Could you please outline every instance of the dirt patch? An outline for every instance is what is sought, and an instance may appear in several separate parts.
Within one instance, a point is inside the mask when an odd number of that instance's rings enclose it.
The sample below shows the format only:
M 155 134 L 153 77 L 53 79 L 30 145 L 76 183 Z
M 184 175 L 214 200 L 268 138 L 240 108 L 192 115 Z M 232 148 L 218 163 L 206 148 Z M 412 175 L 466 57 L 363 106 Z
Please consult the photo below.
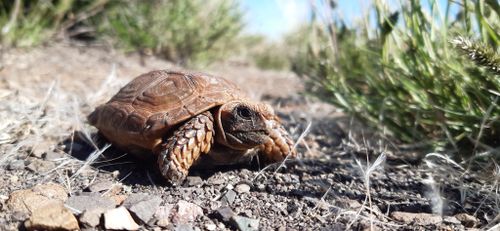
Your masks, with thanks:
M 167 62 L 150 57 L 126 55 L 99 47 L 77 47 L 61 44 L 55 44 L 27 51 L 13 50 L 2 53 L 0 76 L 0 168 L 0 230 L 18 230 L 31 215 L 15 211 L 7 205 L 13 192 L 51 183 L 62 185 L 69 197 L 65 207 L 78 207 L 85 198 L 106 197 L 105 209 L 94 199 L 97 205 L 84 211 L 71 210 L 81 226 L 102 229 L 122 224 L 111 223 L 113 216 L 126 216 L 132 228 L 140 226 L 146 229 L 164 228 L 182 230 L 225 230 L 230 229 L 259 230 L 334 230 L 378 228 L 384 230 L 442 229 L 461 230 L 474 227 L 494 227 L 498 210 L 498 187 L 491 178 L 485 179 L 463 169 L 441 155 L 430 155 L 424 159 L 408 158 L 400 153 L 387 151 L 383 140 L 373 139 L 362 140 L 349 132 L 350 120 L 328 105 L 303 96 L 301 81 L 293 74 L 258 70 L 254 68 L 221 64 L 207 67 L 205 71 L 221 75 L 236 82 L 254 98 L 266 101 L 273 105 L 296 140 L 309 126 L 309 133 L 299 147 L 301 159 L 288 161 L 283 165 L 275 165 L 264 169 L 255 162 L 244 165 L 208 170 L 200 169 L 191 171 L 183 187 L 171 188 L 165 185 L 151 163 L 142 163 L 106 145 L 98 151 L 87 141 L 93 139 L 96 130 L 86 123 L 85 116 L 97 105 L 105 101 L 134 76 L 156 69 L 179 68 Z M 54 211 L 67 211 L 56 203 Z M 107 216 L 110 222 L 106 224 L 99 218 Z M 144 206 L 149 208 L 154 207 L 156 211 L 143 210 Z M 494 164 L 485 164 L 483 168 L 488 169 Z

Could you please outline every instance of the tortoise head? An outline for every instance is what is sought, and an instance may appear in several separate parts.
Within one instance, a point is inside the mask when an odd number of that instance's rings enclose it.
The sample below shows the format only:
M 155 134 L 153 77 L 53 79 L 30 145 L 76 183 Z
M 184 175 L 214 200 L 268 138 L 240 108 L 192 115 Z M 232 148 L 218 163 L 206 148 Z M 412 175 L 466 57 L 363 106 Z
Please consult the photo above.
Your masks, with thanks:
M 231 101 L 219 107 L 216 113 L 216 138 L 217 142 L 236 150 L 244 150 L 253 148 L 269 141 L 270 137 L 269 136 L 272 123 L 275 123 L 278 119 L 271 107 L 266 104 L 244 100 L 238 100 L 234 101 Z

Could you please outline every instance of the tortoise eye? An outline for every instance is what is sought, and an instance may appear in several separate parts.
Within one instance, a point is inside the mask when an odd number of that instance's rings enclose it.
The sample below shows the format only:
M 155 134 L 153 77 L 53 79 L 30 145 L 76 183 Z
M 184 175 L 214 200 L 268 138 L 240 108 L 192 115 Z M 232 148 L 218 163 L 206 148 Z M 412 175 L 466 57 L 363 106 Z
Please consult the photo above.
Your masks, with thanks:
M 238 111 L 236 111 L 238 116 L 244 119 L 248 119 L 247 120 L 251 119 L 252 115 L 252 113 L 250 109 L 246 107 L 241 106 L 236 109 Z

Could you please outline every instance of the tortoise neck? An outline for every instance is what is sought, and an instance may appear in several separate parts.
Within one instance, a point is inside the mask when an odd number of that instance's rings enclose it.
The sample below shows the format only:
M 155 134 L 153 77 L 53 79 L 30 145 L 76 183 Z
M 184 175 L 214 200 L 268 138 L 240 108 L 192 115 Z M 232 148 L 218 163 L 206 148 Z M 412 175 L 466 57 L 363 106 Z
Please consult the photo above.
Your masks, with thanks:
M 214 116 L 215 114 L 214 122 L 216 123 L 214 124 L 215 130 L 215 141 L 220 144 L 222 144 L 226 146 L 230 146 L 229 145 L 227 141 L 224 129 L 222 124 L 221 117 L 221 107 L 218 107 L 215 111 Z
M 214 120 L 215 124 L 215 141 L 220 144 L 232 149 L 237 150 L 246 150 L 249 148 L 243 147 L 241 147 L 233 145 L 228 141 L 227 134 L 224 128 L 224 122 L 222 118 L 223 105 L 217 108 L 214 114 L 215 116 Z

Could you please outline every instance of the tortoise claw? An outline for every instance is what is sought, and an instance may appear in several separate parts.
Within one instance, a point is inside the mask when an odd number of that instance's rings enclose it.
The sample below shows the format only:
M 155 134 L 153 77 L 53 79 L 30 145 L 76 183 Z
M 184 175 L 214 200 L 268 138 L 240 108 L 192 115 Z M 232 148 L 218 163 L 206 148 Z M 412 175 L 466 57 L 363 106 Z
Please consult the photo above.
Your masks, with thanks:
M 168 181 L 172 186 L 177 186 L 181 185 L 187 176 L 189 171 L 178 168 L 173 162 L 173 161 L 166 160 L 160 165 L 160 169 L 161 173 Z

